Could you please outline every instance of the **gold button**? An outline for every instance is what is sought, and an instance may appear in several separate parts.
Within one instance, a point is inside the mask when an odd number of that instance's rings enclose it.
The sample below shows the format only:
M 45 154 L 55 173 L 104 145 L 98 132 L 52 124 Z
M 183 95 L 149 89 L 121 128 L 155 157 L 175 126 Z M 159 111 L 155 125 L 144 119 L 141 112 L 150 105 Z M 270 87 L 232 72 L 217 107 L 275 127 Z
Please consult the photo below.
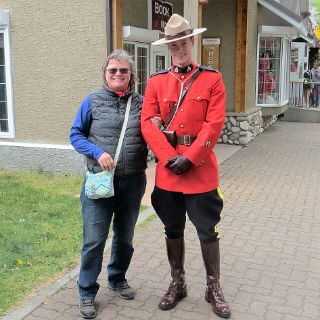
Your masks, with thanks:
M 181 78 L 182 79 L 186 78 L 182 75 Z
M 179 110 L 182 112 L 185 110 L 182 108 Z
M 182 124 L 180 124 L 180 128 L 184 128 L 184 125 Z
M 206 141 L 205 145 L 208 149 L 210 146 L 211 142 L 210 141 Z
M 164 103 L 168 103 L 166 102 L 168 101 L 166 97 L 163 101 Z
M 198 95 L 197 100 L 200 101 L 201 99 L 200 95 L 199 97 Z

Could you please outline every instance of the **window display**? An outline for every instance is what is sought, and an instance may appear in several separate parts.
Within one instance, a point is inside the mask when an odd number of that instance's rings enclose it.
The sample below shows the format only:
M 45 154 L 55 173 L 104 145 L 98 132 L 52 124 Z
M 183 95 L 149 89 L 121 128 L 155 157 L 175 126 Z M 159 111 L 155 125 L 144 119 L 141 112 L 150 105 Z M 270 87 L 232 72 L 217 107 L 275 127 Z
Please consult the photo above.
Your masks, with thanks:
M 280 68 L 281 46 L 281 37 L 270 37 L 260 36 L 259 50 L 258 73 L 258 104 L 263 104 L 272 105 L 279 104 L 279 90 Z

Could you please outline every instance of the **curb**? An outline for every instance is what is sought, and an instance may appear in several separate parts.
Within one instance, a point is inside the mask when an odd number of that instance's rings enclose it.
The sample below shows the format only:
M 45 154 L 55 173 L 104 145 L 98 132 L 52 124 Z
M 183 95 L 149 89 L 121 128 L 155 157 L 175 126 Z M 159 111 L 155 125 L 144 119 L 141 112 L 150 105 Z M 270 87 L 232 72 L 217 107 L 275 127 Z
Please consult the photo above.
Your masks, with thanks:
M 11 311 L 1 319 L 6 320 L 22 320 L 43 303 L 47 299 L 54 295 L 56 293 L 72 280 L 79 275 L 80 267 L 78 266 L 70 271 L 61 278 L 45 287 L 45 288 L 39 290 L 34 297 L 30 298 L 23 306 L 17 309 Z M 143 223 L 146 219 L 155 213 L 154 208 L 150 207 L 139 214 L 136 226 Z M 109 238 L 106 242 L 105 251 L 109 250 L 111 247 L 112 238 Z

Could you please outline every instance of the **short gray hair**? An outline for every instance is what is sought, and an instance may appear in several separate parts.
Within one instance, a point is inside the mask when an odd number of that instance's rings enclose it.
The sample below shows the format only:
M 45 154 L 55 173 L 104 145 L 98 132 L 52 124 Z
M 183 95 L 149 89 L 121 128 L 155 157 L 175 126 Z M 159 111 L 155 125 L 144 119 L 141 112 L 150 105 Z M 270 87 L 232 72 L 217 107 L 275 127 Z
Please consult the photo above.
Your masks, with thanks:
M 132 57 L 133 56 L 130 56 L 128 52 L 122 49 L 117 49 L 112 52 L 106 59 L 104 63 L 102 68 L 103 76 L 103 80 L 106 85 L 107 85 L 106 81 L 105 76 L 106 69 L 110 61 L 110 60 L 123 61 L 127 62 L 129 64 L 131 75 L 129 83 L 132 91 L 134 89 L 134 85 L 136 80 L 136 76 L 135 63 Z

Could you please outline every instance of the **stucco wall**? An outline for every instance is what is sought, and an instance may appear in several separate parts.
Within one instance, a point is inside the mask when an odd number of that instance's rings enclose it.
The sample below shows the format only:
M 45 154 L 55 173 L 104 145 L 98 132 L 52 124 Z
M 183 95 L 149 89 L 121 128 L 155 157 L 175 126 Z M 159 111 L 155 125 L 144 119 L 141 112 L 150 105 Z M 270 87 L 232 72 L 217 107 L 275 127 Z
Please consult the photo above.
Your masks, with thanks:
M 69 130 L 78 107 L 85 95 L 101 84 L 101 66 L 105 57 L 106 48 L 105 21 L 105 0 L 90 1 L 82 0 L 67 1 L 61 0 L 51 1 L 35 0 L 29 1 L 23 0 L 1 1 L 0 6 L 4 2 L 9 3 L 10 17 L 14 107 L 15 120 L 16 141 L 57 143 L 61 144 L 68 143 Z
M 10 0 L 0 0 L 0 10 L 8 10 L 9 8 L 9 4 Z
M 234 111 L 235 99 L 235 82 L 236 60 L 236 0 L 216 0 L 214 1 L 209 1 L 209 4 L 203 6 L 203 26 L 207 27 L 207 31 L 203 33 L 203 38 L 221 38 L 220 55 L 220 71 L 222 72 L 227 92 L 227 111 Z

